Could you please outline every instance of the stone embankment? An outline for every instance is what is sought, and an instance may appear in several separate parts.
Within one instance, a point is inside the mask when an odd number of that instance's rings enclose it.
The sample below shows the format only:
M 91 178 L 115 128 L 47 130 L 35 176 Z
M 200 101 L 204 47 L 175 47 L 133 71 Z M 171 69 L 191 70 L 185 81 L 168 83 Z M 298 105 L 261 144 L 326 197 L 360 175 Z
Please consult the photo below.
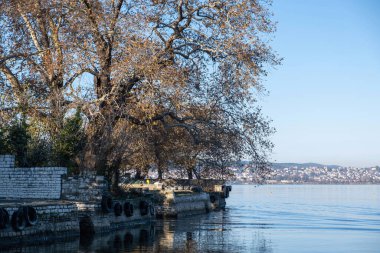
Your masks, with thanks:
M 208 194 L 203 192 L 195 193 L 188 191 L 169 191 L 165 193 L 165 199 L 163 203 L 157 206 L 156 210 L 158 218 L 169 217 L 179 217 L 188 215 L 199 214 L 207 212 L 211 209 L 211 206 Z
M 226 200 L 229 196 L 230 191 L 232 190 L 231 186 L 216 184 L 214 183 L 222 183 L 221 181 L 209 180 L 172 180 L 161 180 L 151 184 L 137 183 L 125 184 L 121 184 L 122 188 L 127 191 L 136 190 L 140 192 L 149 192 L 152 196 L 153 202 L 155 203 L 156 217 L 159 218 L 176 218 L 191 215 L 206 213 L 213 211 L 223 210 L 226 205 Z
M 97 176 L 90 172 L 74 177 L 67 177 L 67 168 L 57 167 L 14 168 L 14 156 L 6 155 L 0 156 L 0 248 L 25 242 L 44 242 L 59 238 L 98 234 L 126 227 L 131 228 L 144 224 L 148 224 L 156 218 L 177 217 L 205 213 L 214 210 L 224 209 L 231 186 L 217 185 L 210 181 L 190 182 L 189 186 L 184 186 L 182 182 L 176 182 L 174 186 L 165 181 L 149 184 L 121 184 L 126 193 L 121 197 L 112 198 L 108 191 L 108 185 L 103 176 Z M 205 182 L 208 186 L 203 185 Z
M 142 196 L 131 198 L 112 199 L 107 190 L 107 183 L 103 177 L 89 173 L 76 177 L 64 177 L 67 172 L 66 168 L 47 167 L 41 168 L 14 168 L 14 156 L 0 156 L 0 247 L 29 241 L 42 242 L 57 238 L 87 234 L 101 233 L 125 227 L 132 227 L 138 224 L 144 224 L 154 219 L 155 215 L 154 209 L 150 198 Z

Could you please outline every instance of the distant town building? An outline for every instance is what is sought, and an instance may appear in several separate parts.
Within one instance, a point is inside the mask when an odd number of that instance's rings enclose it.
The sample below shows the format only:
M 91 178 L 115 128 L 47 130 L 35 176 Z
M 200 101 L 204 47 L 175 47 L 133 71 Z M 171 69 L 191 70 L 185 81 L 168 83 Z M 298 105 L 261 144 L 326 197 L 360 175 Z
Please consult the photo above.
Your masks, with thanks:
M 267 177 L 266 183 L 269 184 L 380 184 L 380 167 L 361 168 L 351 167 L 329 166 L 314 164 L 308 165 L 296 164 L 289 166 L 274 164 L 271 172 Z M 235 176 L 234 181 L 246 183 L 253 182 L 255 178 L 253 169 L 247 165 L 241 166 L 231 166 L 229 169 L 234 172 Z

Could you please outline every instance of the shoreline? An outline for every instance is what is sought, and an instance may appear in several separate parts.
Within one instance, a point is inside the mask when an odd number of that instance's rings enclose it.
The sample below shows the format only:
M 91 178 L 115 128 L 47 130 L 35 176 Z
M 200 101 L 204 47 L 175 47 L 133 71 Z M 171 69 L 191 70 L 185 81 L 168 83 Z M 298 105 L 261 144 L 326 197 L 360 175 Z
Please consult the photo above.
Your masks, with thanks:
M 254 183 L 234 182 L 230 182 L 232 186 L 233 185 L 380 185 L 380 181 L 379 183 L 293 183 L 295 182 L 289 183 L 266 183 L 260 184 Z

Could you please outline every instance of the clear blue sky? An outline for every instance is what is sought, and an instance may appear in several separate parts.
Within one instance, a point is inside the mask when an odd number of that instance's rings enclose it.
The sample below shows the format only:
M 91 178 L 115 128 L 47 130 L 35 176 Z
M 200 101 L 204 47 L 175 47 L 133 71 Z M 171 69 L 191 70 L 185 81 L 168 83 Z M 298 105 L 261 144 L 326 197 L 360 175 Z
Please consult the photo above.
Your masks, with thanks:
M 272 119 L 277 132 L 272 138 L 275 145 L 272 161 L 283 162 L 316 162 L 352 166 L 367 166 L 380 165 L 380 1 L 374 0 L 274 0 L 272 8 L 278 29 L 271 45 L 284 60 L 281 66 L 271 70 L 264 83 L 270 93 L 269 96 L 263 97 L 260 102 L 266 115 Z

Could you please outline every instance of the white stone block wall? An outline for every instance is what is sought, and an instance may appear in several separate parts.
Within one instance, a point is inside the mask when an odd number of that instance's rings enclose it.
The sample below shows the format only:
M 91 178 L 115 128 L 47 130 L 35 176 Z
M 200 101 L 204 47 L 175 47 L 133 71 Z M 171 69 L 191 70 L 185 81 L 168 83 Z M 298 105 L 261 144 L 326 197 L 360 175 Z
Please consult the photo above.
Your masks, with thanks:
M 61 197 L 62 179 L 62 175 L 67 174 L 67 169 L 63 167 L 45 167 L 23 168 L 14 168 L 14 156 L 6 155 L 0 155 L 0 198 L 13 199 L 58 199 Z
M 0 155 L 0 168 L 13 168 L 15 164 L 15 156 L 11 155 Z
M 79 176 L 69 177 L 62 181 L 62 199 L 76 201 L 96 201 L 100 202 L 104 193 L 107 193 L 108 186 L 106 181 L 103 176 L 98 176 L 97 177 L 95 173 L 91 173 L 87 172 L 89 173 Z

